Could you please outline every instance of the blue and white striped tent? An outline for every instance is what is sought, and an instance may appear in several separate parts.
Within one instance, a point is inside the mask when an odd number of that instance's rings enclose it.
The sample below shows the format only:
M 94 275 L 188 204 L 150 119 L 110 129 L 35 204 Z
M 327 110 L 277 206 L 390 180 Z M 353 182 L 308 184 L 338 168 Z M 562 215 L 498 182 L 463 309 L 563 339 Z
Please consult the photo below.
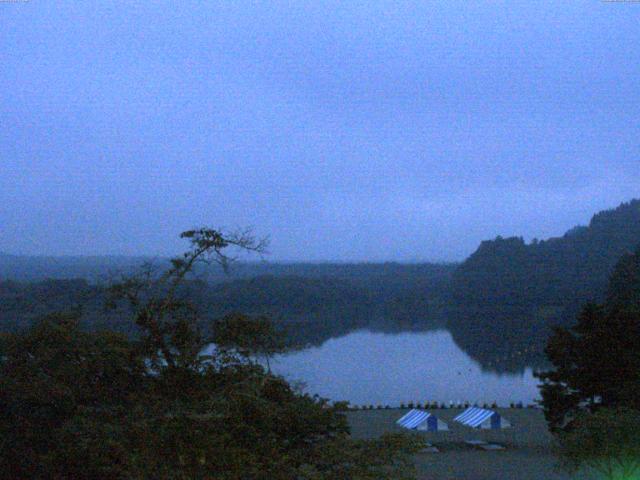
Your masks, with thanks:
M 466 426 L 474 428 L 485 429 L 498 429 L 511 427 L 510 423 L 496 412 L 491 410 L 475 407 L 468 408 L 462 413 L 454 418 L 454 421 L 461 423 Z
M 404 428 L 430 432 L 441 431 L 445 431 L 449 430 L 447 424 L 428 412 L 416 409 L 413 409 L 396 421 L 397 424 Z

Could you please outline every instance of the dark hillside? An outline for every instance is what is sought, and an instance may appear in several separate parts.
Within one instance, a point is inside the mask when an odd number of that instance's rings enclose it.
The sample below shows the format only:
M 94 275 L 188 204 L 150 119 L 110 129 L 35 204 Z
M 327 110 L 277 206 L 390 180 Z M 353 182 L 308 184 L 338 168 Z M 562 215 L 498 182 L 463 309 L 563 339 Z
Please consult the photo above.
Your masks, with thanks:
M 609 276 L 621 256 L 634 250 L 640 243 L 640 200 L 634 200 L 615 209 L 597 213 L 592 219 L 588 227 L 577 227 L 566 233 L 563 237 L 527 244 L 520 238 L 515 237 L 482 242 L 477 251 L 458 267 L 453 276 L 452 293 L 455 303 L 465 304 L 538 305 L 565 305 L 570 298 L 580 303 L 591 300 L 601 300 L 605 292 Z
M 226 277 L 226 281 L 192 281 L 183 293 L 197 306 L 205 326 L 212 320 L 232 312 L 270 316 L 279 328 L 288 332 L 295 344 L 318 344 L 331 337 L 337 337 L 359 328 L 387 331 L 414 330 L 426 330 L 443 325 L 441 310 L 446 298 L 449 279 L 454 267 L 450 265 L 352 264 L 304 264 L 278 265 L 238 264 L 241 271 Z M 0 331 L 14 331 L 26 328 L 38 317 L 55 311 L 82 310 L 84 327 L 91 330 L 107 328 L 135 335 L 135 328 L 131 325 L 127 312 L 106 311 L 103 288 L 86 280 L 63 280 L 57 279 L 32 282 L 0 281 Z M 246 275 L 266 270 L 279 273 L 251 277 Z M 298 275 L 286 274 L 293 271 Z
M 466 351 L 470 352 L 484 364 L 495 363 L 497 358 L 517 358 L 530 363 L 533 358 L 541 356 L 542 347 L 552 325 L 567 325 L 574 322 L 576 314 L 584 303 L 591 301 L 601 302 L 606 294 L 608 279 L 620 258 L 640 245 L 640 200 L 633 200 L 618 207 L 594 215 L 588 226 L 573 228 L 562 237 L 526 244 L 522 238 L 503 238 L 482 242 L 477 251 L 458 267 L 452 277 L 451 289 L 452 307 L 449 313 L 449 324 L 456 340 Z

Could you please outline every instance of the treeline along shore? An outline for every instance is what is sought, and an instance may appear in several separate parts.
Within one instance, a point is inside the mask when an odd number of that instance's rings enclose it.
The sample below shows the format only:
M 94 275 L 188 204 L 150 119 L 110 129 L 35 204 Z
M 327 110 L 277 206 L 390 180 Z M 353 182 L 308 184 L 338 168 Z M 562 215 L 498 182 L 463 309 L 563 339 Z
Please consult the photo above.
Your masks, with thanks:
M 208 321 L 232 312 L 268 316 L 288 337 L 293 348 L 315 345 L 358 329 L 386 332 L 423 331 L 447 328 L 459 346 L 485 369 L 501 372 L 520 371 L 526 366 L 535 366 L 544 364 L 543 347 L 552 327 L 572 325 L 581 306 L 588 301 L 601 301 L 606 289 L 607 279 L 619 258 L 640 245 L 640 200 L 632 200 L 613 209 L 595 214 L 588 225 L 573 228 L 561 237 L 527 243 L 520 237 L 501 238 L 483 242 L 471 256 L 461 263 L 433 264 L 367 263 L 351 264 L 329 263 L 234 263 L 228 273 L 214 268 L 201 268 L 194 279 L 183 287 L 182 294 L 198 307 L 206 327 Z M 16 331 L 29 327 L 37 317 L 56 311 L 71 310 L 82 312 L 83 328 L 90 330 L 110 329 L 136 336 L 135 326 L 122 320 L 121 313 L 104 309 L 104 288 L 113 279 L 136 271 L 141 264 L 151 262 L 161 269 L 169 260 L 138 257 L 34 257 L 0 254 L 0 328 L 4 331 Z

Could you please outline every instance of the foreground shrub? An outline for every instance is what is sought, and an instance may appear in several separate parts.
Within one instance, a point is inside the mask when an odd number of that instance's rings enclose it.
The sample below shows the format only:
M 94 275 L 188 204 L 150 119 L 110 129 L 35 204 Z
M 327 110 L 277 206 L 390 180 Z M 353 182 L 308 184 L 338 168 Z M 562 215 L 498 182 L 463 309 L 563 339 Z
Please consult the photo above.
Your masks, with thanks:
M 575 418 L 571 429 L 558 435 L 560 447 L 559 453 L 563 461 L 563 465 L 571 472 L 575 472 L 582 468 L 595 471 L 608 480 L 636 478 L 640 471 L 640 411 L 625 408 L 611 409 L 602 408 L 595 413 L 582 413 Z

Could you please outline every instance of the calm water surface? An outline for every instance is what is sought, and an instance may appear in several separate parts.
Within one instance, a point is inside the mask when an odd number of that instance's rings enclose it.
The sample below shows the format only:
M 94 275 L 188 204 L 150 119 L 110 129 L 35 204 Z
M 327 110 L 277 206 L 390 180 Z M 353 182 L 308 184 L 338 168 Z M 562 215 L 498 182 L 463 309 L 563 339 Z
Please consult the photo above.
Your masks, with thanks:
M 500 405 L 507 405 L 512 402 L 532 403 L 538 396 L 537 381 L 531 369 L 526 369 L 523 374 L 511 375 L 501 375 L 484 371 L 455 344 L 448 331 L 388 334 L 359 331 L 342 337 L 328 340 L 322 346 L 310 348 L 278 357 L 272 362 L 272 369 L 292 382 L 304 382 L 306 392 L 335 400 L 348 400 L 353 404 L 396 405 L 400 403 L 434 401 L 447 403 L 451 401 L 490 403 L 495 401 Z

